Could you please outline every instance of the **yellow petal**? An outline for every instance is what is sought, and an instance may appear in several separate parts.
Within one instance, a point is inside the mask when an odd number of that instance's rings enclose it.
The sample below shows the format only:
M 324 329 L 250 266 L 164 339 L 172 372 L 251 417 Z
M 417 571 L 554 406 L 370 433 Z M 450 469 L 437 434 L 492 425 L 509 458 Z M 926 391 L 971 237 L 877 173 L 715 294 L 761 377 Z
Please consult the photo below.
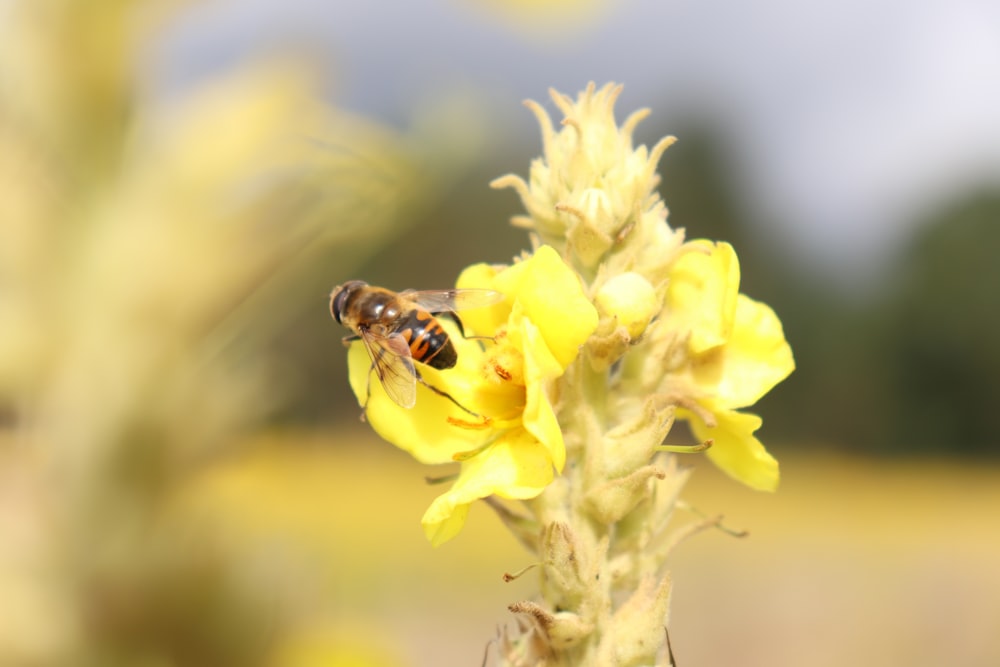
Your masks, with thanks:
M 791 349 L 784 337 L 781 323 L 771 307 L 738 294 L 734 327 L 725 345 L 713 350 L 693 362 L 692 371 L 694 379 L 703 390 L 714 398 L 719 407 L 733 409 L 752 405 L 793 371 L 794 365 Z
M 532 435 L 523 429 L 515 429 L 508 432 L 485 451 L 463 463 L 461 473 L 452 488 L 434 501 L 425 513 L 422 522 L 427 537 L 435 547 L 456 536 L 464 524 L 469 505 L 476 500 L 494 495 L 506 498 L 531 498 L 536 496 L 553 480 L 553 468 L 548 452 Z
M 699 354 L 725 343 L 731 334 L 737 302 L 740 274 L 738 259 L 730 244 L 695 241 L 705 252 L 692 250 L 682 255 L 676 262 L 671 270 L 665 312 L 675 323 L 674 328 L 690 331 L 689 347 L 692 354 Z
M 598 317 L 596 309 L 585 295 L 578 276 L 565 264 L 557 252 L 551 246 L 541 246 L 531 257 L 504 270 L 495 277 L 495 288 L 515 298 L 522 305 L 524 314 L 537 326 L 548 347 L 564 369 L 576 358 L 581 347 L 597 327 Z
M 491 306 L 467 310 L 461 313 L 461 319 L 468 333 L 472 333 L 476 335 L 491 336 L 505 324 L 509 315 L 514 299 L 513 295 L 508 295 L 505 300 Z M 496 266 L 483 263 L 479 263 L 468 267 L 462 271 L 456 283 L 457 289 L 484 289 L 499 290 L 495 278 L 500 270 Z
M 470 503 L 459 504 L 455 503 L 446 495 L 438 497 L 425 513 L 422 523 L 426 538 L 436 547 L 450 540 L 458 534 L 464 526 L 469 511 Z
M 549 397 L 549 382 L 562 374 L 563 370 L 558 361 L 551 353 L 537 327 L 527 318 L 522 318 L 520 330 L 523 339 L 524 369 L 526 385 L 526 393 L 523 420 L 524 427 L 548 450 L 555 468 L 561 472 L 565 463 L 565 448 L 562 433 Z
M 423 463 L 434 464 L 451 462 L 455 454 L 476 449 L 493 437 L 492 429 L 455 426 L 454 420 L 471 424 L 477 422 L 476 418 L 461 409 L 446 398 L 440 396 L 418 383 L 416 405 L 411 409 L 401 407 L 388 396 L 380 384 L 364 345 L 359 341 L 352 344 L 348 354 L 349 378 L 351 387 L 361 406 L 365 404 L 367 398 L 366 417 L 372 427 L 382 438 L 408 452 Z M 476 343 L 462 338 L 450 323 L 443 323 L 452 335 L 452 341 L 458 352 L 458 362 L 455 368 L 442 371 L 416 364 L 423 378 L 431 385 L 448 393 L 468 409 L 479 412 L 483 408 L 477 400 L 478 381 L 481 377 L 479 363 L 483 352 Z
M 762 420 L 756 415 L 728 410 L 712 410 L 711 406 L 706 406 L 712 411 L 717 422 L 716 428 L 709 428 L 697 417 L 686 411 L 678 411 L 678 415 L 688 419 L 696 438 L 703 440 L 714 440 L 712 447 L 706 452 L 710 459 L 723 471 L 752 488 L 764 491 L 775 491 L 779 481 L 779 467 L 776 461 L 753 434 L 760 427 Z

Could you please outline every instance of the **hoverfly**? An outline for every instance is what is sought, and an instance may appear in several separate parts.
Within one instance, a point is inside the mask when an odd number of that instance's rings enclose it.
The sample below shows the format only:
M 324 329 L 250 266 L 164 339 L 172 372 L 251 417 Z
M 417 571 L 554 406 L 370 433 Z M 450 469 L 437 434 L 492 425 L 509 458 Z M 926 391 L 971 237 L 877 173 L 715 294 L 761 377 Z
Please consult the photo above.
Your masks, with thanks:
M 334 288 L 330 297 L 331 316 L 354 333 L 343 339 L 345 344 L 360 339 L 366 348 L 377 376 L 387 395 L 396 403 L 405 408 L 412 408 L 416 401 L 416 382 L 420 383 L 476 417 L 480 416 L 463 406 L 450 395 L 426 382 L 413 362 L 418 362 L 439 370 L 453 368 L 457 362 L 457 350 L 436 315 L 448 315 L 454 320 L 464 337 L 464 330 L 456 311 L 491 305 L 505 298 L 499 292 L 482 289 L 467 289 L 396 292 L 355 280 Z

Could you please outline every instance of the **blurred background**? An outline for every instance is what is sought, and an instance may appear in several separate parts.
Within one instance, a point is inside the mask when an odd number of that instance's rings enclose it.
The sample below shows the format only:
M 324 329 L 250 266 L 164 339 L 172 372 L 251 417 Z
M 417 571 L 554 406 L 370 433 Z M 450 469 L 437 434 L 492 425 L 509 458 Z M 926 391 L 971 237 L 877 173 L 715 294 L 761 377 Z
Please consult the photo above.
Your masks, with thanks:
M 393 288 L 444 288 L 473 261 L 506 262 L 528 243 L 506 220 L 521 209 L 513 192 L 490 190 L 488 181 L 509 171 L 523 175 L 541 150 L 537 123 L 519 101 L 535 98 L 555 115 L 548 86 L 574 96 L 590 81 L 625 83 L 617 116 L 651 107 L 636 139 L 649 145 L 668 133 L 680 138 L 660 164 L 671 224 L 697 237 L 729 240 L 740 254 L 744 292 L 773 306 L 784 322 L 799 369 L 755 408 L 766 420 L 760 436 L 783 464 L 783 489 L 771 497 L 743 490 L 695 458 L 689 501 L 752 534 L 742 541 L 714 532 L 687 543 L 676 553 L 670 639 L 682 665 L 1000 665 L 1000 526 L 1000 432 L 994 410 L 1000 399 L 1000 32 L 1000 5 L 982 0 L 715 3 L 581 0 L 460 0 L 417 3 L 248 0 L 193 3 L 45 0 L 0 3 L 0 665 L 478 665 L 510 602 L 534 594 L 531 574 L 507 585 L 500 577 L 530 562 L 484 507 L 475 507 L 463 535 L 436 551 L 423 538 L 418 519 L 437 491 L 423 480 L 442 471 L 422 468 L 369 433 L 347 388 L 343 334 L 327 314 L 328 291 L 350 277 Z

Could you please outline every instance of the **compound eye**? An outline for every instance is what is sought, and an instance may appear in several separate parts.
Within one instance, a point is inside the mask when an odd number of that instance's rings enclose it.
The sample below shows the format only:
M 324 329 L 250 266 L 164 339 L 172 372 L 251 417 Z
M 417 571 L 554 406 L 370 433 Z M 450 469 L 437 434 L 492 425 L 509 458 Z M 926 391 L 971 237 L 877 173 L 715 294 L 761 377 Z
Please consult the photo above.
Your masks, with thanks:
M 348 300 L 354 292 L 366 285 L 363 281 L 351 281 L 338 288 L 333 294 L 331 298 L 330 307 L 332 316 L 338 323 L 343 324 L 342 319 L 343 312 Z

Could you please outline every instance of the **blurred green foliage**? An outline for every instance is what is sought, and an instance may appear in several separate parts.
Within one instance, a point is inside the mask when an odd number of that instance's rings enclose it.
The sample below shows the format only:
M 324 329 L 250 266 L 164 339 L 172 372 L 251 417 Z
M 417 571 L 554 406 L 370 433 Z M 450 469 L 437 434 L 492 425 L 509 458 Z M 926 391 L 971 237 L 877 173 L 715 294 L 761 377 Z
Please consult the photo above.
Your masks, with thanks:
M 1000 190 L 973 192 L 968 197 L 945 206 L 925 220 L 918 235 L 902 252 L 898 278 L 884 304 L 886 322 L 883 340 L 889 371 L 889 419 L 899 427 L 891 443 L 899 448 L 912 448 L 922 451 L 948 451 L 958 454 L 1000 454 L 1000 425 L 995 412 L 1000 402 L 1000 261 Z
M 684 137 L 665 157 L 663 193 L 670 207 L 672 224 L 686 226 L 690 235 L 731 239 L 739 252 L 746 293 L 771 305 L 781 318 L 796 357 L 797 370 L 755 406 L 765 419 L 765 433 L 781 448 L 807 443 L 877 454 L 1000 455 L 1000 428 L 993 411 L 1000 402 L 1000 268 L 994 257 L 1000 250 L 1000 191 L 973 189 L 915 223 L 916 235 L 900 246 L 883 272 L 875 274 L 884 281 L 853 292 L 813 274 L 741 212 L 725 176 L 724 152 L 713 140 L 712 128 L 682 126 L 672 130 Z

